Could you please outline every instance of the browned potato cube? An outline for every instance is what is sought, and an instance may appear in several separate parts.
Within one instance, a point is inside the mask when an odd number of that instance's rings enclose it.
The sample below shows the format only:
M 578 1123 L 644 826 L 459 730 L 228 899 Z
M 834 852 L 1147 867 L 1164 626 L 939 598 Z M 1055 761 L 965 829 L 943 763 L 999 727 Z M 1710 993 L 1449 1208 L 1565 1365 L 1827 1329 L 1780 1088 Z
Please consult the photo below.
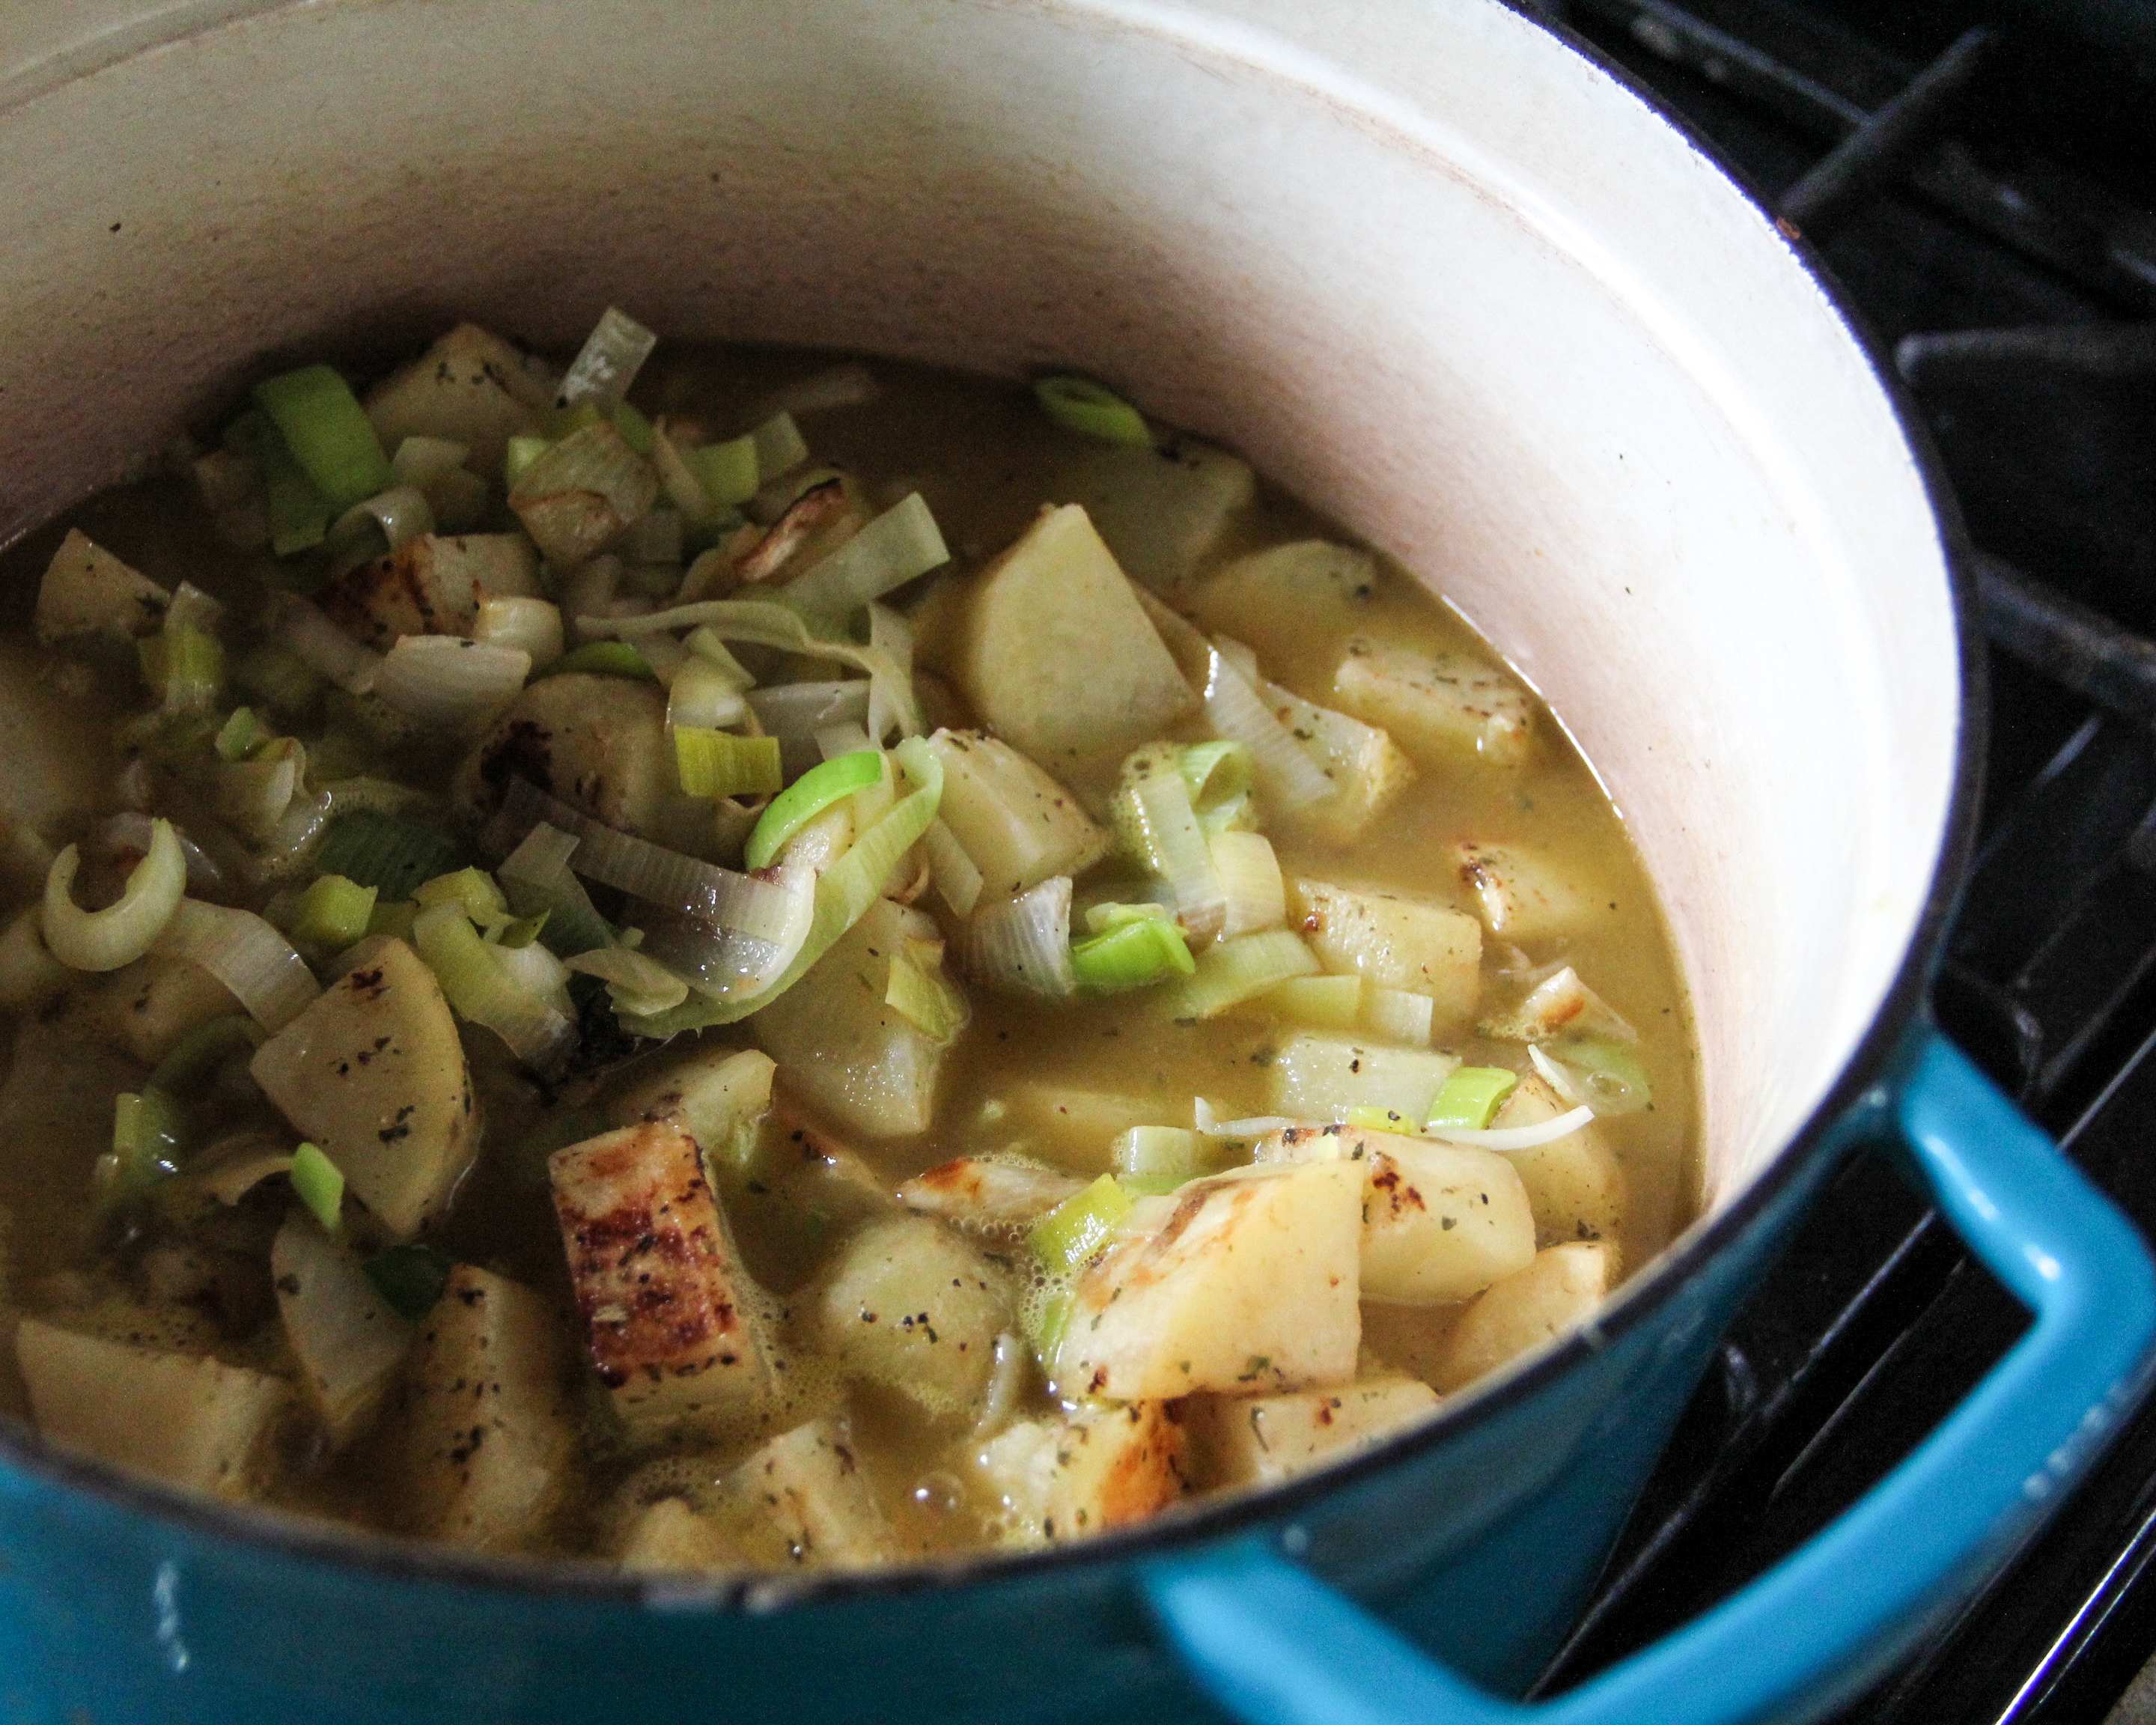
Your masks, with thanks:
M 743 1301 L 746 1278 L 695 1141 L 668 1122 L 650 1122 L 600 1136 L 557 1152 L 548 1161 L 555 1204 L 593 1363 L 624 1421 L 639 1432 L 710 1429 L 762 1401 L 770 1389 L 770 1368 L 757 1322 Z

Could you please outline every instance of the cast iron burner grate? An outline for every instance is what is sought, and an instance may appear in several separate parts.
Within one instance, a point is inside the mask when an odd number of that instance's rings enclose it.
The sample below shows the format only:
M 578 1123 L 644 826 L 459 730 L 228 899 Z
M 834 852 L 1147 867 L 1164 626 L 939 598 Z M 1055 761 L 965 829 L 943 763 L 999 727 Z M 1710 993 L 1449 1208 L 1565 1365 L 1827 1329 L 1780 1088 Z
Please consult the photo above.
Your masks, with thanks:
M 1929 424 L 1974 538 L 1992 665 L 1992 734 L 1980 850 L 1935 998 L 1943 1022 L 2155 1239 L 2156 1231 L 2156 183 L 2106 119 L 2155 111 L 2156 9 L 2051 7 L 2048 30 L 2015 29 L 2006 0 L 1985 21 L 1950 0 L 1907 8 L 1896 23 L 1923 39 L 1889 47 L 1855 0 L 1522 0 L 1533 13 L 1576 32 L 1682 112 L 1824 254 L 1863 317 L 1885 338 Z M 1880 1160 L 1860 1158 L 1835 1180 L 1782 1266 L 1743 1312 L 1638 1508 L 1588 1615 L 1541 1686 L 1557 1691 L 1682 1622 L 1793 1548 L 1860 1495 L 1942 1419 L 2021 1332 L 2024 1317 Z M 2156 1647 L 2156 1408 L 2148 1406 L 2043 1536 L 1913 1663 L 1845 1716 L 1863 1722 L 2069 1722 L 2103 1718 Z

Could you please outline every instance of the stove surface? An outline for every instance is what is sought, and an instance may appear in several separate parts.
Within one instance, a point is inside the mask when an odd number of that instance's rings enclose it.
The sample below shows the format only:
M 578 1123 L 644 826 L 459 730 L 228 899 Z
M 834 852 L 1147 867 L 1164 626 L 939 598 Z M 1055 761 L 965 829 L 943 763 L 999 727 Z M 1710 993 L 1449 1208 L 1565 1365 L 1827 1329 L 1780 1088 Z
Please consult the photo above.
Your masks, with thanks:
M 2156 105 L 2156 8 L 2136 4 L 1909 4 L 1888 13 L 1830 0 L 1548 0 L 1526 8 L 1584 39 L 1689 121 L 1756 192 L 1816 246 L 1917 401 L 1970 528 L 1990 650 L 1991 722 L 1981 845 L 1934 998 L 1943 1023 L 2153 1238 L 2156 1230 L 2156 179 L 2134 137 Z M 1842 1173 L 1779 1271 L 1743 1312 L 1636 1512 L 1589 1614 L 1541 1685 L 1558 1691 L 1687 1620 L 1801 1543 L 1866 1490 L 1951 1409 L 2021 1332 L 2025 1318 L 1881 1160 L 1863 1157 Z M 2155 1721 L 2156 1611 L 2156 1406 L 2145 1407 L 2042 1536 L 1915 1661 L 1844 1716 L 1865 1722 Z

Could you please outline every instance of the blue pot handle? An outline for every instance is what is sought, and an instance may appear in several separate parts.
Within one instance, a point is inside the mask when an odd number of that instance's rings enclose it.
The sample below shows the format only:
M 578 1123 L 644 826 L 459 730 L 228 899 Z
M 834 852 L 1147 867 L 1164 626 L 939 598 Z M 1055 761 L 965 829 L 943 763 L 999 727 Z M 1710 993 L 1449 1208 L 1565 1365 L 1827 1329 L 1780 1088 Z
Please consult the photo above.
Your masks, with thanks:
M 1847 1696 L 1849 1679 L 1907 1635 L 1955 1584 L 1969 1583 L 2035 1526 L 2089 1461 L 2143 1386 L 2156 1320 L 2156 1273 L 2134 1229 L 1954 1047 L 1926 1029 L 1896 1091 L 1878 1096 L 1942 1210 L 1975 1255 L 2035 1314 L 2033 1327 L 1948 1419 L 1873 1491 L 1804 1547 L 1698 1620 L 1554 1700 L 1527 1706 L 1489 1696 L 1443 1669 L 1379 1621 L 1259 1539 L 1151 1563 L 1143 1582 L 1151 1608 L 1204 1688 L 1246 1725 L 1726 1725 L 1774 1717 L 1812 1717 Z

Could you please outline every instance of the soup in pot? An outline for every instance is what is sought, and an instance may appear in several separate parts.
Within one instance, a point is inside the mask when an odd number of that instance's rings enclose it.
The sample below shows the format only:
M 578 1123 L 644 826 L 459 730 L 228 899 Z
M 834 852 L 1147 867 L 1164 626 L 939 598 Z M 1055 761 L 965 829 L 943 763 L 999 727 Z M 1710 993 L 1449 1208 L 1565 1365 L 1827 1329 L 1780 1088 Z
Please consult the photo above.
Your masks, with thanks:
M 12 899 L 0 951 L 8 1055 L 0 1109 L 0 1404 L 54 1440 L 199 1491 L 465 1545 L 670 1568 L 881 1564 L 954 1549 L 1082 1538 L 1201 1494 L 1262 1486 L 1369 1445 L 1584 1320 L 1694 1213 L 1694 1070 L 1684 998 L 1654 900 L 1615 813 L 1546 709 L 1420 583 L 1205 444 L 1074 377 L 1019 386 L 888 364 L 730 349 L 670 352 L 613 311 L 564 369 L 467 323 L 362 389 L 322 364 L 265 377 L 231 423 L 13 548 L 0 664 L 16 725 L 0 870 Z

